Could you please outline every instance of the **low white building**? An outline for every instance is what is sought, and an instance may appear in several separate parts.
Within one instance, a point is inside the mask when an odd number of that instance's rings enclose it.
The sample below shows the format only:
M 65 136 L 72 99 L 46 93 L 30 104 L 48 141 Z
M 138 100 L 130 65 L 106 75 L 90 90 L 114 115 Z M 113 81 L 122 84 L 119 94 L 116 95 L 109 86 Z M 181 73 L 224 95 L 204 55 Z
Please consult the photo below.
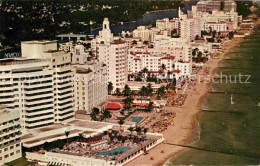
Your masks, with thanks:
M 161 53 L 147 52 L 147 50 L 143 48 L 146 48 L 144 47 L 136 47 L 132 49 L 131 50 L 128 55 L 128 73 L 131 74 L 135 74 L 141 71 L 145 68 L 150 72 L 148 73 L 158 76 L 162 74 L 166 77 L 171 78 L 174 76 L 172 75 L 178 75 L 177 80 L 181 75 L 186 76 L 190 76 L 192 72 L 192 65 L 191 61 L 187 61 L 185 62 L 175 58 L 174 56 L 170 56 L 169 54 Z M 165 68 L 164 71 L 163 69 L 164 74 L 159 72 L 162 71 L 162 67 L 164 64 Z M 168 75 L 170 72 L 170 76 Z
M 133 32 L 133 37 L 135 38 L 139 38 L 144 41 L 150 41 L 150 31 L 148 28 L 147 30 L 145 26 L 140 26 L 138 27 Z
M 3 105 L 0 105 L 0 165 L 4 165 L 5 163 L 10 162 L 19 158 L 22 157 L 21 144 L 21 138 L 20 140 L 21 135 L 20 116 L 19 111 L 16 109 L 10 109 Z
M 209 33 L 209 31 L 224 32 L 228 30 L 227 25 L 227 23 L 223 22 L 218 23 L 214 22 L 208 22 L 204 23 L 202 30 L 204 31 L 208 31 Z

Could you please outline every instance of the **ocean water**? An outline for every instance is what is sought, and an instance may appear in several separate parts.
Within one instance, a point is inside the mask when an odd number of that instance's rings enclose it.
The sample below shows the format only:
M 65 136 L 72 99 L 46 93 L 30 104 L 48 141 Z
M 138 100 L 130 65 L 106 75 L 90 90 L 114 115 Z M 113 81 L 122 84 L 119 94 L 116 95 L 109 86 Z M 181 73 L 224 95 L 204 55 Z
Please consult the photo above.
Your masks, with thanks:
M 248 76 L 241 76 L 241 80 L 240 84 L 237 77 L 237 83 L 226 82 L 224 78 L 221 83 L 220 79 L 214 83 L 210 84 L 215 93 L 207 93 L 202 102 L 203 110 L 197 117 L 198 123 L 199 123 L 200 139 L 195 143 L 190 145 L 200 149 L 191 149 L 183 153 L 179 156 L 168 161 L 164 165 L 247 165 L 260 165 L 260 79 L 260 28 L 258 27 L 255 32 L 238 46 L 234 48 L 232 52 L 226 55 L 220 63 L 220 67 L 215 70 L 214 73 L 225 75 L 231 75 L 233 79 L 230 81 L 234 82 L 235 75 L 241 74 L 244 75 L 251 75 L 247 82 L 251 83 L 245 83 Z M 232 97 L 233 104 L 231 104 L 231 95 Z

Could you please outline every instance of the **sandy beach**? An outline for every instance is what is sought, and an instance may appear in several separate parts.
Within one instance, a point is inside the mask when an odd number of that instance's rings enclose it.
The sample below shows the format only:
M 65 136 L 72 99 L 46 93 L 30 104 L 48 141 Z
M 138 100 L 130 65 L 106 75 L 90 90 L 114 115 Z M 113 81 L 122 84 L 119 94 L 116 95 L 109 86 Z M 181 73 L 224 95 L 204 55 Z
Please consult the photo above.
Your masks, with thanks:
M 164 143 L 161 144 L 149 151 L 148 155 L 143 155 L 128 163 L 127 166 L 138 165 L 162 165 L 169 159 L 177 156 L 184 151 L 189 149 L 178 145 L 189 145 L 190 137 L 194 129 L 194 123 L 196 120 L 196 116 L 200 111 L 200 104 L 203 97 L 206 93 L 210 90 L 209 83 L 203 82 L 201 83 L 197 81 L 195 86 L 192 86 L 192 88 L 185 88 L 186 84 L 182 89 L 186 89 L 185 94 L 187 94 L 187 98 L 183 106 L 179 107 L 172 107 L 172 111 L 176 113 L 176 116 L 174 120 L 174 125 L 169 127 L 164 131 L 162 133 L 165 139 Z M 216 57 L 210 59 L 202 68 L 197 74 L 196 77 L 202 76 L 206 76 L 204 70 L 209 67 L 209 72 L 207 76 L 211 78 L 214 74 L 214 70 L 218 67 L 220 61 L 223 59 L 224 55 L 231 51 L 233 47 L 239 44 L 244 38 L 233 38 L 235 39 L 229 40 L 222 44 L 222 52 L 215 53 L 210 57 Z M 182 90 L 177 92 L 182 95 Z M 259 24 L 259 20 L 258 20 L 256 24 Z

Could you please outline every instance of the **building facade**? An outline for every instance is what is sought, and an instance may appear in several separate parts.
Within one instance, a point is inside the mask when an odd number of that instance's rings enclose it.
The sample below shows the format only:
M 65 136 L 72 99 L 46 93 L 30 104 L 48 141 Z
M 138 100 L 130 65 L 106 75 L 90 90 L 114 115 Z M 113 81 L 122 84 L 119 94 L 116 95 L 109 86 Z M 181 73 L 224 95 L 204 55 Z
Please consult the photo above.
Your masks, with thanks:
M 108 82 L 107 75 L 107 66 L 104 64 L 100 62 L 96 61 L 91 61 L 83 65 L 75 65 L 76 71 L 74 77 L 74 83 L 75 105 L 75 109 L 78 110 L 86 110 L 88 114 L 91 113 L 92 109 L 100 104 L 106 100 L 108 96 L 107 83 Z
M 6 163 L 10 162 L 19 158 L 22 157 L 21 144 L 21 138 L 20 140 L 21 135 L 20 116 L 19 111 L 16 109 L 10 109 L 3 105 L 0 105 L 0 155 L 0 165 L 4 165 Z
M 22 53 L 23 58 L 7 59 L 0 60 L 0 72 L 1 88 L 3 91 L 4 98 L 0 98 L 0 104 L 5 104 L 9 108 L 14 108 L 20 110 L 21 124 L 24 133 L 32 129 L 52 125 L 55 123 L 65 123 L 74 119 L 73 87 L 73 67 L 70 66 L 71 60 L 70 54 L 57 50 L 57 43 L 50 41 L 32 41 L 28 42 L 22 42 Z

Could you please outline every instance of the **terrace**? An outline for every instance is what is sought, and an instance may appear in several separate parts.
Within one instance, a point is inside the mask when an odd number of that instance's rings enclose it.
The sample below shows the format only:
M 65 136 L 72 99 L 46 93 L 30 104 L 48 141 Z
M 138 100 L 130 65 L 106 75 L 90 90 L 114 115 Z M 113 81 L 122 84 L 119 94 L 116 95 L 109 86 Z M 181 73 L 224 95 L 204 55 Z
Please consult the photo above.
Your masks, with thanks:
M 164 141 L 162 135 L 158 134 L 147 133 L 139 132 L 132 132 L 126 131 L 122 132 L 114 130 L 109 130 L 108 132 L 92 137 L 87 138 L 79 137 L 69 141 L 62 147 L 58 147 L 48 151 L 44 151 L 40 150 L 36 152 L 26 152 L 26 158 L 30 161 L 34 161 L 50 163 L 68 164 L 73 163 L 85 161 L 91 163 L 83 163 L 88 165 L 91 164 L 96 165 L 102 163 L 107 165 L 112 163 L 116 165 L 122 165 L 128 162 L 151 149 L 151 148 Z

